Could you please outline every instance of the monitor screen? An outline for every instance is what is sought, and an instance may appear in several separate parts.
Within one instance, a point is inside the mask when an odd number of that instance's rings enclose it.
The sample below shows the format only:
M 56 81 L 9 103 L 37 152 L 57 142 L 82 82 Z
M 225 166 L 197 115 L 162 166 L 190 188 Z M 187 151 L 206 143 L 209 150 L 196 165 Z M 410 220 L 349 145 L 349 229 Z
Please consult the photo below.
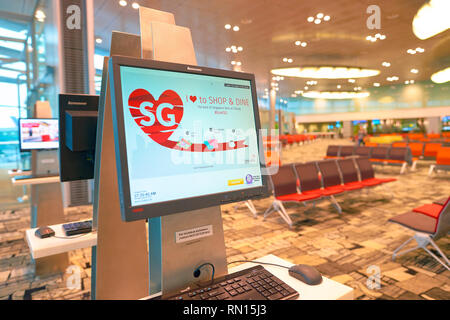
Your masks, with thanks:
M 118 157 L 119 177 L 119 187 L 125 220 L 132 220 L 203 208 L 224 203 L 244 200 L 266 192 L 267 184 L 262 174 L 263 166 L 260 162 L 258 131 L 260 127 L 256 93 L 253 75 L 236 72 L 136 59 L 113 57 L 114 77 L 111 81 L 114 87 L 113 111 L 116 145 L 121 151 Z
M 21 150 L 56 149 L 59 147 L 59 142 L 58 119 L 19 119 L 20 141 L 20 146 Z

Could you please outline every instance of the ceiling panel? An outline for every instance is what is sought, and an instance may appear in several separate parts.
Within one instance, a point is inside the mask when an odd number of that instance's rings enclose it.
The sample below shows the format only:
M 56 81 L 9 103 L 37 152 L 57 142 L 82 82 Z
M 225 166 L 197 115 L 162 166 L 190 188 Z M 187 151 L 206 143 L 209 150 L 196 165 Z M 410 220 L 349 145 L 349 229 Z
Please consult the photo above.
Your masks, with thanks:
M 357 80 L 356 84 L 351 84 L 346 80 L 319 80 L 316 88 L 322 90 L 336 89 L 336 84 L 341 84 L 343 89 L 352 90 L 356 85 L 365 88 L 373 86 L 373 82 L 379 82 L 383 85 L 390 84 L 385 78 L 395 75 L 399 77 L 400 84 L 407 80 L 428 80 L 437 67 L 433 60 L 435 47 L 449 35 L 449 31 L 424 41 L 420 40 L 413 34 L 411 24 L 414 16 L 425 0 L 380 0 L 375 3 L 381 7 L 381 30 L 368 30 L 366 23 L 369 16 L 365 9 L 375 1 L 369 0 L 317 0 L 313 1 L 287 0 L 280 1 L 268 0 L 225 0 L 221 1 L 203 0 L 149 0 L 137 2 L 145 6 L 174 13 L 177 24 L 191 28 L 198 64 L 207 66 L 232 69 L 231 60 L 242 61 L 242 71 L 255 73 L 259 91 L 270 86 L 270 70 L 274 68 L 302 65 L 335 65 L 363 67 L 377 69 L 382 72 L 379 76 Z M 121 8 L 116 0 L 95 0 L 95 34 L 103 38 L 102 48 L 108 50 L 111 31 L 115 30 L 139 34 L 138 12 L 129 5 Z M 286 96 L 304 87 L 308 79 L 286 78 L 280 85 L 280 94 Z M 307 22 L 307 17 L 315 15 L 320 12 L 330 16 L 331 20 L 317 25 Z M 387 39 L 373 43 L 366 40 L 366 35 L 385 34 Z M 234 44 L 245 49 L 241 52 L 234 54 L 225 52 L 225 48 Z M 425 49 L 425 53 L 413 55 L 407 54 L 407 49 L 421 47 Z M 241 31 L 235 32 L 223 28 L 226 23 L 239 26 Z M 305 41 L 309 44 L 305 48 L 294 45 L 295 40 Z M 295 61 L 291 64 L 282 62 L 283 57 L 289 57 Z M 384 61 L 391 62 L 391 68 L 385 68 L 380 65 Z M 409 71 L 413 68 L 419 69 L 419 74 L 413 74 Z M 449 50 L 447 41 L 444 51 Z

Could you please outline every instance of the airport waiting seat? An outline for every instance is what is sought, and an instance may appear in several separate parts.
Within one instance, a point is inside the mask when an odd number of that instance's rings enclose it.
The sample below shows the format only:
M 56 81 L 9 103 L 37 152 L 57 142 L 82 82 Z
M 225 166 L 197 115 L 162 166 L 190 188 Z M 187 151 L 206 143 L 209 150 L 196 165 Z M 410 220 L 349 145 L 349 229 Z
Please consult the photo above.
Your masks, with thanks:
M 427 137 L 432 140 L 436 140 L 441 139 L 441 135 L 439 134 L 427 134 Z
M 339 168 L 342 175 L 343 185 L 344 189 L 348 191 L 357 190 L 359 190 L 366 187 L 364 184 L 359 181 L 358 172 L 353 159 L 342 159 L 337 161 Z
M 317 165 L 321 174 L 323 188 L 323 192 L 324 196 L 328 196 L 332 201 L 338 212 L 342 214 L 342 209 L 338 204 L 334 197 L 335 195 L 340 194 L 347 190 L 342 186 L 342 183 L 338 167 L 335 160 L 326 160 L 317 162 Z
M 395 148 L 398 147 L 407 147 L 407 143 L 405 142 L 393 142 L 391 145 L 391 147 Z
M 424 147 L 424 143 L 416 142 L 412 142 L 408 144 L 408 146 L 411 150 L 412 156 L 420 159 L 423 157 Z
M 399 256 L 415 250 L 419 248 L 422 248 L 449 271 L 450 271 L 450 261 L 437 245 L 434 241 L 447 235 L 450 231 L 450 198 L 449 196 L 443 206 L 438 206 L 441 208 L 437 213 L 435 209 L 432 215 L 422 206 L 411 211 L 389 219 L 389 221 L 398 224 L 411 230 L 416 231 L 414 235 L 396 249 L 392 256 L 393 261 Z M 400 250 L 413 240 L 415 239 L 418 245 L 415 247 L 401 252 Z M 431 244 L 433 246 L 443 259 L 443 261 L 426 247 Z M 420 212 L 425 210 L 429 213 Z
M 325 159 L 330 159 L 337 158 L 340 156 L 340 152 L 341 146 L 333 145 L 329 145 L 327 149 L 326 155 Z
M 272 213 L 276 211 L 287 224 L 292 227 L 293 223 L 286 211 L 282 202 L 296 202 L 296 203 L 313 200 L 321 197 L 317 194 L 302 194 L 297 191 L 297 178 L 292 165 L 283 165 L 278 170 L 278 172 L 270 176 L 270 181 L 271 179 L 273 193 L 275 198 L 270 207 L 264 212 L 264 220 Z
M 399 147 L 395 148 L 391 148 L 389 151 L 388 158 L 386 164 L 393 165 L 400 165 L 401 167 L 400 174 L 403 174 L 406 170 L 408 165 L 411 165 L 413 170 L 415 170 L 417 161 L 418 159 L 412 157 L 411 151 L 409 147 Z
M 371 154 L 372 147 L 363 146 L 359 146 L 355 148 L 355 155 L 361 157 L 366 157 L 370 158 Z
M 353 156 L 355 151 L 355 146 L 341 146 L 340 150 L 339 157 L 343 158 L 351 156 Z
M 378 147 L 373 147 L 372 150 L 370 161 L 371 161 L 375 163 L 382 162 L 386 161 L 386 160 L 388 157 L 389 148 L 388 147 L 380 146 L 376 146 Z
M 429 170 L 428 175 L 431 176 L 433 172 L 439 170 L 450 171 L 450 147 L 440 147 L 436 155 L 436 163 L 431 165 Z
M 385 183 L 393 182 L 397 180 L 398 179 L 392 178 L 375 178 L 375 173 L 373 169 L 372 164 L 368 158 L 356 158 L 355 161 L 359 170 L 360 174 L 361 183 L 365 185 L 366 186 L 370 186 L 372 187 L 384 184 Z
M 378 145 L 378 143 L 368 142 L 366 142 L 365 145 L 367 147 L 377 147 Z
M 437 155 L 437 153 L 442 146 L 442 144 L 440 143 L 426 143 L 424 149 L 423 158 L 426 159 L 435 159 Z

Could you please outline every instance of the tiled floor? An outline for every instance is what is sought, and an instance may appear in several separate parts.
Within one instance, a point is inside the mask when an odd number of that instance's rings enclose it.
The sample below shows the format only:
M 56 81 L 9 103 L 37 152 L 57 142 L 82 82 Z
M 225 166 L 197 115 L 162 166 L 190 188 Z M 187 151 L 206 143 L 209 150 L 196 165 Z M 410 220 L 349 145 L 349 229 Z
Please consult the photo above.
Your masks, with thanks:
M 341 195 L 336 198 L 344 211 L 341 216 L 328 201 L 318 202 L 315 206 L 285 205 L 295 224 L 291 230 L 275 212 L 263 222 L 262 214 L 270 204 L 271 199 L 253 201 L 260 215 L 255 219 L 245 206 L 226 205 L 222 207 L 228 261 L 257 258 L 271 253 L 292 262 L 313 265 L 325 276 L 355 288 L 354 299 L 450 299 L 450 273 L 421 249 L 411 252 L 394 262 L 390 259 L 393 251 L 414 233 L 398 225 L 386 222 L 389 218 L 431 201 L 450 195 L 450 174 L 441 173 L 431 178 L 427 176 L 429 163 L 421 163 L 417 171 L 399 175 L 400 167 L 377 167 L 377 176 L 391 176 L 399 179 L 385 188 L 379 187 L 371 190 L 369 194 L 356 192 Z M 67 275 L 55 275 L 40 279 L 35 277 L 29 251 L 24 238 L 24 231 L 30 225 L 29 209 L 0 211 L 0 299 L 89 299 L 90 287 L 90 249 L 78 250 L 70 253 L 71 262 L 81 267 L 82 289 L 66 289 Z M 283 153 L 283 163 L 317 160 L 324 156 L 328 143 L 350 143 L 346 141 L 325 140 L 286 149 Z M 90 218 L 91 207 L 66 209 L 67 221 Z M 376 269 L 381 271 L 381 288 L 368 289 L 368 282 Z M 436 242 L 448 257 L 450 251 L 450 241 L 448 236 Z

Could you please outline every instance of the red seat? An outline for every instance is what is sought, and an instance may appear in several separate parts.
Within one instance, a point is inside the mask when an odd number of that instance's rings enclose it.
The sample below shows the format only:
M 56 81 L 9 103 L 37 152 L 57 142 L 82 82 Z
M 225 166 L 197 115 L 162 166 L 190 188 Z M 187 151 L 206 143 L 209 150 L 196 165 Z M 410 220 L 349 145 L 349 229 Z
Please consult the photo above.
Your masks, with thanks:
M 293 193 L 295 194 L 284 195 L 276 197 L 277 200 L 284 201 L 306 201 L 316 199 L 320 197 L 320 195 L 314 194 L 303 194 Z
M 443 206 L 436 204 L 426 204 L 417 208 L 413 209 L 413 212 L 418 212 L 437 219 L 439 216 L 439 215 L 443 208 Z
M 369 179 L 363 180 L 360 182 L 366 186 L 372 186 L 379 185 L 383 183 L 385 183 L 380 179 L 375 178 L 371 178 Z
M 322 190 L 324 196 L 328 196 L 335 195 L 341 193 L 345 191 L 344 187 L 339 185 L 335 185 L 337 186 L 332 186 L 324 188 L 323 191 Z
M 349 191 L 354 190 L 362 189 L 363 188 L 367 186 L 360 182 L 350 182 L 343 185 L 344 189 Z

